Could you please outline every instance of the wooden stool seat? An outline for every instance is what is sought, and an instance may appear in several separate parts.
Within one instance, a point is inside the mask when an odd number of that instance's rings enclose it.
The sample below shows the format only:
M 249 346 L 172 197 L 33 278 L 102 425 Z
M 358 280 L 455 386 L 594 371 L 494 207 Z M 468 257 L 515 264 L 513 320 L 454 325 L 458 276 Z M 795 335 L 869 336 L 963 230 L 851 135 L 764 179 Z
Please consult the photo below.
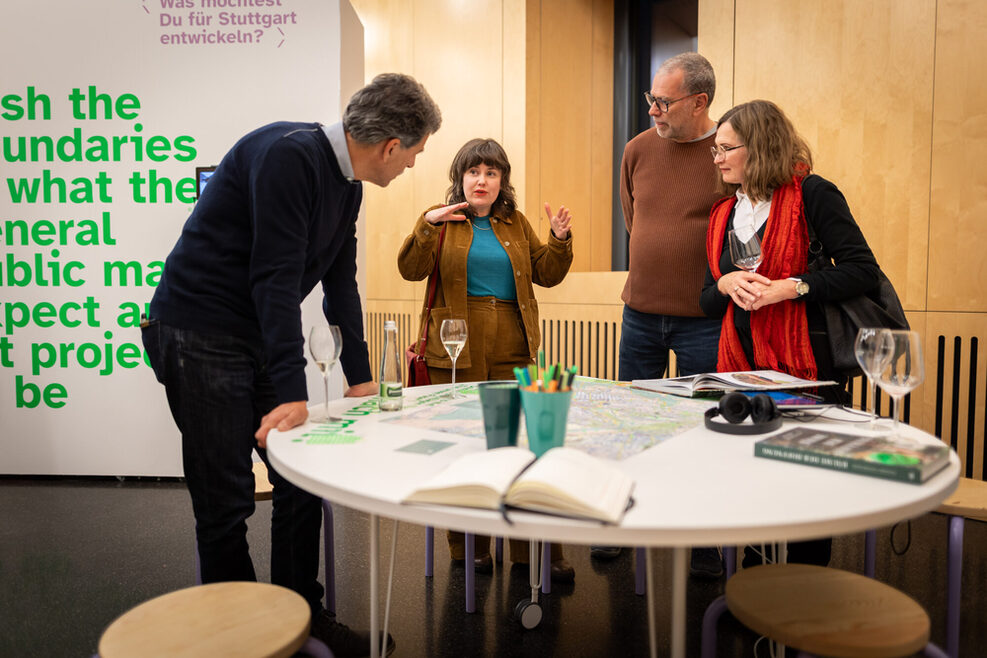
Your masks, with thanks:
M 969 478 L 961 477 L 957 488 L 949 498 L 943 502 L 936 511 L 943 514 L 959 516 L 981 521 L 987 521 L 987 481 L 975 480 Z
M 164 657 L 172 658 L 230 656 L 257 658 L 291 657 L 306 642 L 309 632 L 311 611 L 307 603 L 299 594 L 280 586 L 253 582 L 224 582 L 197 586 L 168 593 L 141 604 L 120 616 L 104 632 L 99 643 L 99 658 Z
M 740 571 L 726 582 L 725 600 L 729 611 L 742 623 L 753 631 L 791 647 L 818 655 L 876 657 L 911 655 L 923 649 L 929 641 L 930 621 L 926 612 L 914 599 L 890 586 L 851 572 L 803 564 L 761 565 Z

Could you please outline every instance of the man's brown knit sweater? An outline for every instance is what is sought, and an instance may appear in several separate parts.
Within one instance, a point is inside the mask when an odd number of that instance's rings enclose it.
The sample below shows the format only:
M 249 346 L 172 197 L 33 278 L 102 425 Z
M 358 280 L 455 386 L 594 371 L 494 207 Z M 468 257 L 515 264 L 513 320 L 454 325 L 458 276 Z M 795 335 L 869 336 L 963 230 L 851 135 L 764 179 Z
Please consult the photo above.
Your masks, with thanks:
M 632 138 L 625 148 L 621 168 L 621 201 L 629 237 L 629 272 L 621 298 L 629 307 L 639 312 L 689 317 L 704 316 L 698 303 L 707 266 L 705 240 L 711 206 L 721 195 L 716 191 L 717 173 L 710 151 L 715 135 L 695 142 L 680 143 L 659 136 L 653 127 Z

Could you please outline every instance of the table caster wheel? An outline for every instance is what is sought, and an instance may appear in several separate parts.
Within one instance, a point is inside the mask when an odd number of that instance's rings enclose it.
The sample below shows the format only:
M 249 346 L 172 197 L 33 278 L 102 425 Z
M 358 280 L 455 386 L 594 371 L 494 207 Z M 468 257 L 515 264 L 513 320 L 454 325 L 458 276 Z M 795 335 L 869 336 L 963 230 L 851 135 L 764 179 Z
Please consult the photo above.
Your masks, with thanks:
M 530 599 L 524 599 L 518 603 L 515 609 L 515 616 L 525 629 L 529 630 L 538 626 L 542 618 L 542 610 L 539 604 L 531 601 Z

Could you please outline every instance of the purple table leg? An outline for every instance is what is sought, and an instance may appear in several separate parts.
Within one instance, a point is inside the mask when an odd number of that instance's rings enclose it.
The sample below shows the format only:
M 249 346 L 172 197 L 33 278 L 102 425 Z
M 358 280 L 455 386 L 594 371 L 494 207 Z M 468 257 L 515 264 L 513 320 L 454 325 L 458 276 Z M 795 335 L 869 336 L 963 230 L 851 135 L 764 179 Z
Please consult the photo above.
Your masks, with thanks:
M 736 568 L 736 558 L 737 546 L 723 546 L 723 555 L 725 563 L 725 572 L 727 580 L 734 575 Z
M 466 591 L 465 595 L 466 601 L 466 612 L 471 613 L 475 612 L 475 564 L 474 559 L 475 555 L 474 544 L 474 535 L 470 533 L 465 533 L 465 577 Z
M 425 569 L 425 575 L 429 578 L 433 576 L 434 546 L 434 528 L 430 526 L 426 526 L 426 545 L 425 558 L 426 562 Z
M 635 594 L 642 596 L 646 593 L 646 557 L 645 553 L 646 549 L 643 547 L 637 547 L 635 550 Z
M 548 542 L 543 542 L 542 546 L 541 563 L 541 581 L 542 579 L 541 592 L 544 594 L 551 594 L 551 589 L 550 552 L 551 544 Z
M 870 578 L 875 578 L 876 547 L 876 530 L 868 530 L 865 534 L 865 575 Z

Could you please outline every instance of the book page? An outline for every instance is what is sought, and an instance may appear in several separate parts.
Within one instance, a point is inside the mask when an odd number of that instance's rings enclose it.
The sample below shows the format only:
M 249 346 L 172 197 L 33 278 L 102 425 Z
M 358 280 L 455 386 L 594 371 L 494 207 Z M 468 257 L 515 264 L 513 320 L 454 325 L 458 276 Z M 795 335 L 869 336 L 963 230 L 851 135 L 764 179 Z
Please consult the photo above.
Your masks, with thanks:
M 618 523 L 626 508 L 634 483 L 633 479 L 611 463 L 591 456 L 576 449 L 562 447 L 552 449 L 521 475 L 509 491 L 505 502 L 516 507 L 594 518 L 614 523 Z
M 527 449 L 515 447 L 504 447 L 470 454 L 459 458 L 420 486 L 405 498 L 403 502 L 426 502 L 477 507 L 498 508 L 503 494 L 521 471 L 534 459 L 534 454 Z

